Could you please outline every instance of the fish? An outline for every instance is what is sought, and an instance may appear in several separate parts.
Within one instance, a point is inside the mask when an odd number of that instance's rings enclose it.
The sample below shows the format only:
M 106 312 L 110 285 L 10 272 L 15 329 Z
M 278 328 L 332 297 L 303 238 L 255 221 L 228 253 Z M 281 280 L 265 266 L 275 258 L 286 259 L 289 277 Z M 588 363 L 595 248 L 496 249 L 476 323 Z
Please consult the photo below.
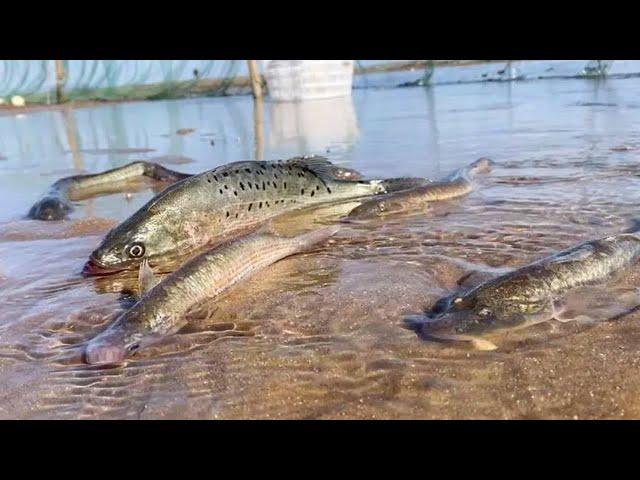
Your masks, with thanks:
M 155 163 L 143 161 L 136 161 L 120 167 L 96 174 L 77 175 L 63 178 L 55 182 L 43 196 L 32 206 L 27 214 L 28 219 L 48 221 L 65 219 L 74 209 L 72 202 L 97 194 L 112 193 L 116 184 L 142 177 L 148 177 L 159 181 L 174 182 L 192 176 L 188 174 L 174 171 Z
M 486 281 L 467 291 L 459 291 L 441 298 L 427 311 L 422 314 L 406 316 L 403 321 L 405 327 L 416 332 L 420 338 L 427 340 L 469 342 L 479 349 L 488 350 L 498 348 L 487 340 L 480 339 L 482 335 L 503 330 L 519 329 L 551 320 L 568 321 L 562 317 L 567 305 L 563 297 L 582 287 L 601 285 L 626 271 L 640 259 L 640 232 L 615 234 L 599 239 L 587 241 Z
M 247 161 L 231 163 L 190 177 L 173 184 L 157 195 L 126 220 L 108 232 L 97 249 L 92 252 L 83 269 L 83 275 L 103 275 L 136 268 L 145 257 L 154 267 L 172 258 L 191 255 L 199 249 L 250 232 L 276 216 L 311 205 L 385 193 L 385 189 L 380 180 L 343 180 L 343 172 L 336 179 L 334 166 L 325 157 L 295 157 L 285 161 Z
M 466 195 L 473 190 L 473 179 L 477 174 L 489 172 L 493 164 L 492 160 L 482 157 L 471 164 L 456 171 L 441 181 L 429 182 L 423 179 L 404 179 L 404 183 L 399 179 L 395 179 L 396 187 L 392 192 L 387 188 L 388 193 L 365 201 L 349 213 L 348 218 L 353 219 L 366 219 L 411 210 L 415 210 L 427 206 L 430 202 L 446 200 Z
M 302 252 L 332 236 L 339 230 L 340 226 L 330 226 L 293 237 L 284 237 L 262 230 L 223 244 L 195 257 L 158 282 L 149 278 L 154 275 L 145 262 L 140 267 L 140 287 L 143 292 L 138 302 L 122 314 L 104 331 L 89 341 L 84 350 L 84 361 L 89 364 L 107 364 L 120 362 L 143 347 L 150 345 L 182 328 L 187 322 L 185 316 L 191 307 L 206 299 L 214 298 L 242 280 L 256 274 L 275 262 L 294 254 Z

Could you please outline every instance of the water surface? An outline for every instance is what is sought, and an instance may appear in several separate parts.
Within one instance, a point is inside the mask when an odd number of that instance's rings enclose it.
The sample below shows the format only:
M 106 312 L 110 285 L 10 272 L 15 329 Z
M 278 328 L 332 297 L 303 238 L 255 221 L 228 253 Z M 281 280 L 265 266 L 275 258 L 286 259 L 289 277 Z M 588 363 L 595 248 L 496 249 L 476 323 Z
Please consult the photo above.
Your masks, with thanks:
M 256 110 L 250 97 L 209 98 L 110 105 L 66 111 L 46 111 L 0 117 L 0 337 L 0 418 L 635 418 L 640 417 L 639 326 L 637 313 L 593 325 L 541 325 L 501 337 L 498 351 L 484 352 L 422 342 L 399 325 L 403 314 L 416 313 L 456 287 L 458 279 L 472 270 L 489 271 L 517 266 L 587 239 L 618 232 L 636 215 L 640 196 L 640 79 L 576 80 L 448 85 L 429 88 L 356 89 L 352 98 L 291 105 L 266 103 Z M 195 312 L 187 329 L 117 367 L 88 367 L 73 356 L 74 347 L 100 330 L 128 303 L 124 292 L 135 289 L 132 273 L 84 280 L 78 272 L 106 231 L 144 204 L 162 186 L 145 184 L 129 192 L 82 201 L 68 222 L 36 222 L 22 219 L 31 205 L 55 179 L 79 172 L 96 172 L 138 159 L 159 160 L 171 168 L 194 173 L 233 161 L 258 158 L 274 159 L 316 153 L 373 177 L 413 175 L 437 178 L 484 155 L 498 163 L 470 196 L 428 211 L 346 226 L 333 240 L 309 253 L 283 260 Z M 341 215 L 339 207 L 316 216 L 326 222 Z M 634 272 L 623 283 L 637 285 Z

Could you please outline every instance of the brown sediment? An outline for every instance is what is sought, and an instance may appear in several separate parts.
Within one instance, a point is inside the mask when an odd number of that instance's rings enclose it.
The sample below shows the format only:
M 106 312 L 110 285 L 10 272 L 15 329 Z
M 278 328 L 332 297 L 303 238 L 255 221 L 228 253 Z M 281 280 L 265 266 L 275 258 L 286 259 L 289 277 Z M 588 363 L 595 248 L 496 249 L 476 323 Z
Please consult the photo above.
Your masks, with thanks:
M 0 242 L 23 241 L 28 241 L 46 239 L 64 239 L 82 236 L 90 236 L 101 235 L 117 224 L 116 220 L 105 218 L 85 218 L 87 219 L 70 220 L 58 222 L 50 222 L 45 226 L 43 222 L 32 220 L 18 220 L 0 224 Z

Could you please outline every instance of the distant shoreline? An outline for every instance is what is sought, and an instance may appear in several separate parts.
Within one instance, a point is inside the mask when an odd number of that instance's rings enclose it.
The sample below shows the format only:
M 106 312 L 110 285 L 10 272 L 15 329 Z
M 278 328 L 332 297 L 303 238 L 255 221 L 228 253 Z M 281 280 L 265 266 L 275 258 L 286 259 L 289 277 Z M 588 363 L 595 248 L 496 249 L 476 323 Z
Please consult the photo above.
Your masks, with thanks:
M 159 98 L 155 92 L 168 89 L 166 85 L 160 84 L 145 84 L 137 86 L 131 85 L 109 89 L 97 89 L 87 92 L 73 92 L 73 99 L 59 104 L 54 103 L 48 104 L 44 102 L 45 94 L 41 94 L 42 98 L 33 99 L 22 107 L 15 107 L 7 103 L 0 105 L 0 115 L 14 115 L 41 111 L 62 110 L 69 108 L 84 108 L 116 103 L 153 100 Z M 216 95 L 223 96 L 243 95 L 250 93 L 250 81 L 248 77 L 238 76 L 231 80 L 217 78 L 186 82 L 176 82 L 173 87 L 177 90 L 188 91 L 188 93 L 174 96 L 167 94 L 166 99 L 197 97 L 210 95 L 220 89 L 225 88 L 224 93 Z M 354 75 L 426 69 L 430 61 L 434 67 L 443 67 L 464 66 L 484 63 L 505 62 L 505 60 L 413 60 L 415 61 L 395 62 L 390 64 L 361 67 L 356 64 L 354 71 Z M 122 98 L 118 98 L 118 90 L 122 90 Z M 262 83 L 266 86 L 264 76 Z M 111 100 L 110 96 L 116 97 Z
M 367 66 L 369 67 L 357 67 L 353 70 L 355 75 L 383 72 L 403 71 L 426 68 L 428 67 L 430 61 L 434 67 L 453 66 L 464 66 L 488 63 L 500 63 L 508 61 L 506 60 L 431 60 L 414 60 L 416 61 L 396 62 L 390 64 Z

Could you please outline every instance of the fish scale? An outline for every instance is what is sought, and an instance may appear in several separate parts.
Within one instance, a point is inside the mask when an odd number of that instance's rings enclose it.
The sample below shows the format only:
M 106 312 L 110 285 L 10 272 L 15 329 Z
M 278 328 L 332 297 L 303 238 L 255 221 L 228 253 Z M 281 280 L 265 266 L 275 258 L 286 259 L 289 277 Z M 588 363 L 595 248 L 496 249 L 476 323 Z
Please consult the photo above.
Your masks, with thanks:
M 586 242 L 531 263 L 499 277 L 482 283 L 469 291 L 457 293 L 438 300 L 430 310 L 423 315 L 413 315 L 405 318 L 405 324 L 424 338 L 439 340 L 470 340 L 467 334 L 479 334 L 502 329 L 520 328 L 556 318 L 562 313 L 562 299 L 577 288 L 602 284 L 625 272 L 640 259 L 640 233 L 633 232 L 620 234 Z
M 217 247 L 190 260 L 159 283 L 146 281 L 147 285 L 154 284 L 133 307 L 118 317 L 110 327 L 90 341 L 84 358 L 90 363 L 109 363 L 122 360 L 134 344 L 136 348 L 142 345 L 147 345 L 180 328 L 186 323 L 186 315 L 191 307 L 208 298 L 214 298 L 240 281 L 260 271 L 269 265 L 283 258 L 305 250 L 337 233 L 339 227 L 333 226 L 289 238 L 266 233 L 255 233 Z
M 227 164 L 185 179 L 172 185 L 155 197 L 130 217 L 107 234 L 102 243 L 92 254 L 88 263 L 88 272 L 135 267 L 144 258 L 157 265 L 163 258 L 182 253 L 188 253 L 208 244 L 251 229 L 278 215 L 311 205 L 373 195 L 386 192 L 385 187 L 379 180 L 363 181 L 353 170 L 339 169 L 324 157 L 298 157 L 284 161 L 246 161 Z M 133 256 L 128 254 L 130 246 L 136 243 L 144 249 L 144 255 Z
M 463 168 L 458 170 L 441 181 L 437 182 L 430 182 L 420 179 L 406 179 L 407 189 L 392 192 L 369 199 L 349 213 L 349 217 L 353 219 L 362 219 L 390 213 L 397 213 L 403 211 L 415 211 L 426 206 L 430 202 L 446 200 L 466 195 L 473 190 L 472 180 L 477 173 L 485 173 L 490 171 L 493 161 L 484 157 Z M 402 184 L 400 178 L 397 184 Z

